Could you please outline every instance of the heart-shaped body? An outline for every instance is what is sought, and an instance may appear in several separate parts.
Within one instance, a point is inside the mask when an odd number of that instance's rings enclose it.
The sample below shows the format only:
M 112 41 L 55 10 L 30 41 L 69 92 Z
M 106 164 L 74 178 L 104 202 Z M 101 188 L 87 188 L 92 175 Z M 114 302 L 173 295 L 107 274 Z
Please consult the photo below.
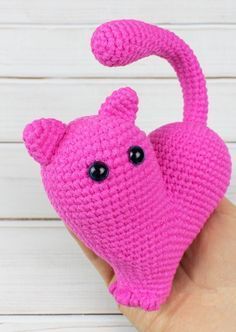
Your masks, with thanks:
M 148 136 L 134 125 L 138 100 L 135 92 L 128 87 L 115 91 L 102 106 L 98 115 L 78 119 L 67 125 L 52 119 L 37 120 L 27 126 L 24 132 L 24 140 L 30 153 L 41 165 L 41 171 L 44 185 L 52 205 L 73 233 L 98 255 L 107 261 L 115 270 L 116 280 L 109 288 L 119 303 L 131 306 L 139 306 L 146 310 L 158 309 L 169 295 L 174 275 L 183 254 L 200 230 L 223 196 L 229 183 L 231 167 L 230 158 L 226 146 L 219 136 L 206 126 L 207 102 L 204 77 L 196 63 L 196 58 L 191 62 L 193 55 L 182 41 L 165 30 L 138 21 L 115 21 L 102 26 L 95 32 L 92 43 L 93 50 L 97 58 L 107 65 L 119 65 L 128 63 L 155 52 L 167 58 L 175 67 L 184 91 L 185 103 L 184 121 L 167 125 L 156 130 Z M 162 39 L 164 47 L 157 49 L 156 41 Z M 186 60 L 181 67 L 174 59 L 184 62 L 182 56 Z M 193 77 L 190 86 L 187 78 L 190 73 Z M 179 57 L 175 56 L 176 51 Z

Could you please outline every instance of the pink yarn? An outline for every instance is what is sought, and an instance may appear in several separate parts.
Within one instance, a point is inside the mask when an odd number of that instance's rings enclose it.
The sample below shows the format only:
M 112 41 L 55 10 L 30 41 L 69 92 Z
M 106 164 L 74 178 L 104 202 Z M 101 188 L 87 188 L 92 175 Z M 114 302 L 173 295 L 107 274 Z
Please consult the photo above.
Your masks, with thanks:
M 231 168 L 230 157 L 226 146 L 219 136 L 206 126 L 207 114 L 207 95 L 204 77 L 197 60 L 188 46 L 171 32 L 145 23 L 132 20 L 112 21 L 97 28 L 92 39 L 92 49 L 97 59 L 102 63 L 109 66 L 125 65 L 146 56 L 154 54 L 166 58 L 176 70 L 183 90 L 184 100 L 184 117 L 183 122 L 169 124 L 154 131 L 148 136 L 134 125 L 137 109 L 138 99 L 136 93 L 130 88 L 123 88 L 114 92 L 101 107 L 98 115 L 76 119 L 66 126 L 57 120 L 47 119 L 38 120 L 25 127 L 24 141 L 31 155 L 40 163 L 43 182 L 50 201 L 59 215 L 73 232 L 78 237 L 98 255 L 107 261 L 114 269 L 116 280 L 110 287 L 110 291 L 119 303 L 130 306 L 138 306 L 146 310 L 156 310 L 165 302 L 170 292 L 174 275 L 183 254 L 196 236 L 223 196 L 229 183 Z M 90 172 L 94 161 L 102 162 L 107 168 L 106 176 L 100 181 L 94 181 Z M 139 146 L 144 152 L 144 160 L 136 164 L 132 162 L 130 148 Z M 106 170 L 101 167 L 100 177 Z M 140 152 L 135 157 L 140 158 Z

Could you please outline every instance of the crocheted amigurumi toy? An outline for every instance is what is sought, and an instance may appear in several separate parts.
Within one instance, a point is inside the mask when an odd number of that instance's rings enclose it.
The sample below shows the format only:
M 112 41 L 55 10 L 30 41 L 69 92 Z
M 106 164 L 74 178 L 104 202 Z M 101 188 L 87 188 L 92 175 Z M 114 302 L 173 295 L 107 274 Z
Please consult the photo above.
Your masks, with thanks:
M 170 292 L 174 275 L 183 254 L 196 236 L 225 193 L 230 180 L 231 162 L 227 147 L 218 135 L 207 127 L 208 100 L 205 79 L 198 62 L 191 49 L 180 39 L 174 33 L 156 26 L 134 20 L 120 20 L 103 24 L 94 32 L 91 44 L 94 55 L 105 66 L 123 66 L 150 55 L 157 55 L 168 60 L 175 70 L 183 90 L 184 104 L 183 121 L 169 124 L 159 128 L 147 135 L 134 125 L 138 104 L 138 97 L 131 88 L 122 88 L 112 93 L 102 105 L 97 115 L 83 117 L 66 124 L 54 119 L 39 119 L 26 126 L 24 133 L 24 142 L 30 154 L 41 166 L 41 173 L 46 192 L 56 211 L 73 233 L 98 255 L 108 262 L 114 270 L 117 279 L 110 287 L 110 291 L 119 303 L 130 306 L 138 306 L 146 310 L 156 310 L 166 300 Z

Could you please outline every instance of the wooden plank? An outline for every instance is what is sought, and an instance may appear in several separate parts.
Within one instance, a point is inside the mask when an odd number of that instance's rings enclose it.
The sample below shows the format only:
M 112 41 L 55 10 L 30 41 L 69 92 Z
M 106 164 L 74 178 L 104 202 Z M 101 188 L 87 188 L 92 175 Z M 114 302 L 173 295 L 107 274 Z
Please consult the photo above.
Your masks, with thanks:
M 21 332 L 25 331 L 29 332 L 33 332 L 36 330 L 42 332 L 51 332 L 52 330 L 55 332 L 97 332 L 132 332 L 136 331 L 130 324 L 125 317 L 118 315 L 101 316 L 99 315 L 95 316 L 95 315 L 84 316 L 80 315 L 75 316 L 73 315 L 65 316 L 61 315 L 53 316 L 0 316 L 1 331 L 8 332 Z
M 49 203 L 45 193 L 41 182 L 39 168 L 38 164 L 29 157 L 23 145 L 21 144 L 0 144 L 0 189 L 1 187 L 0 196 L 1 207 L 0 210 L 0 218 L 55 218 L 56 215 Z M 233 173 L 230 187 L 228 191 L 228 197 L 236 203 L 236 143 L 228 145 L 232 157 L 233 165 Z
M 175 74 L 166 61 L 162 59 L 154 57 L 143 60 L 127 67 L 117 68 L 107 68 L 98 63 L 94 58 L 90 50 L 90 38 L 96 26 L 49 26 L 29 26 L 19 25 L 9 26 L 0 26 L 1 53 L 0 51 L 0 77 L 131 77 L 174 77 Z M 236 76 L 236 43 L 232 43 L 235 37 L 236 29 L 236 25 L 226 25 L 222 26 L 216 25 L 193 25 L 191 26 L 184 25 L 180 26 L 171 26 L 171 29 L 186 41 L 195 51 L 204 70 L 205 74 L 209 77 L 229 77 Z
M 0 82 L 0 98 L 1 102 L 0 123 L 0 141 L 9 141 L 13 142 L 21 140 L 23 128 L 26 124 L 34 119 L 42 117 L 54 117 L 66 122 L 68 122 L 75 118 L 96 113 L 104 99 L 115 89 L 124 86 L 131 86 L 137 91 L 140 101 L 140 110 L 138 114 L 137 124 L 147 132 L 151 131 L 163 124 L 180 120 L 182 116 L 182 99 L 180 87 L 177 81 L 173 79 L 156 80 L 152 79 L 119 79 L 115 80 L 109 79 L 94 80 L 88 79 L 80 79 L 61 80 L 57 79 L 37 80 L 24 80 L 2 79 Z M 232 79 L 210 79 L 208 82 L 208 89 L 210 102 L 209 119 L 209 126 L 216 131 L 227 141 L 236 141 L 236 123 L 235 118 L 236 100 L 235 96 L 236 86 L 236 80 Z
M 21 221 L 0 222 L 0 314 L 68 314 L 91 313 L 113 313 L 118 312 L 112 297 L 108 292 L 99 275 L 83 255 L 80 249 L 60 221 L 55 221 L 29 222 Z
M 235 14 L 236 8 L 234 0 L 207 0 L 209 1 L 200 0 L 196 2 L 185 0 L 179 0 L 172 2 L 167 2 L 164 0 L 147 0 L 144 2 L 141 0 L 135 1 L 135 3 L 124 0 L 117 1 L 115 0 L 97 0 L 89 1 L 67 0 L 20 0 L 0 0 L 0 23 L 63 23 L 67 24 L 76 23 L 101 23 L 108 20 L 115 19 L 119 19 L 123 17 L 132 18 L 162 23 L 203 23 L 207 22 L 212 23 L 230 23 L 235 22 Z

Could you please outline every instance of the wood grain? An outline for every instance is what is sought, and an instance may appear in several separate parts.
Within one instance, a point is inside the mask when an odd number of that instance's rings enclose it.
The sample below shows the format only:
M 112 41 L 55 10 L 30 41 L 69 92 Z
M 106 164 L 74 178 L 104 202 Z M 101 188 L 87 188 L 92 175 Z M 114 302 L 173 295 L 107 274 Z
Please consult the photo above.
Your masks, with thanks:
M 175 77 L 175 74 L 168 63 L 164 60 L 156 57 L 145 59 L 135 64 L 119 68 L 108 68 L 103 66 L 96 61 L 93 56 L 90 49 L 90 38 L 96 26 L 82 26 L 78 25 L 58 26 L 50 25 L 46 26 L 34 25 L 28 26 L 20 25 L 6 26 L 0 25 L 0 40 L 1 44 L 0 61 L 0 77 L 132 77 Z M 236 77 L 236 43 L 231 42 L 235 39 L 236 25 L 226 25 L 222 26 L 216 25 L 184 25 L 170 27 L 175 32 L 187 42 L 195 52 L 207 77 Z
M 5 222 L 1 221 L 0 226 L 0 314 L 68 314 L 91 313 L 113 313 L 118 312 L 112 297 L 108 293 L 99 275 L 83 255 L 78 245 L 73 239 L 61 222 L 57 221 L 35 221 L 31 222 L 23 221 L 11 221 Z
M 0 318 L 1 332 L 21 332 L 25 331 L 30 332 L 52 332 L 50 331 L 57 332 L 97 332 L 135 332 L 136 330 L 132 327 L 131 327 L 126 318 L 119 315 L 108 315 L 110 316 L 102 315 L 91 315 L 87 316 L 77 315 L 70 315 L 66 316 L 60 315 L 54 316 L 51 315 L 47 316 L 1 316 Z
M 148 0 L 144 1 L 140 0 L 136 0 L 135 2 L 123 0 L 118 1 L 114 0 L 97 0 L 89 1 L 67 0 L 7 0 L 0 0 L 0 23 L 38 23 L 42 24 L 63 23 L 67 24 L 82 23 L 101 23 L 108 20 L 124 18 L 134 18 L 153 22 L 166 23 L 230 23 L 235 22 L 236 10 L 235 0 L 200 0 L 196 1 L 182 0 L 177 0 L 169 2 L 165 0 Z
M 30 158 L 23 144 L 16 144 L 0 144 L 0 189 L 1 187 L 0 196 L 1 207 L 0 212 L 0 218 L 55 218 L 56 215 L 49 203 L 45 193 L 41 182 L 39 165 Z M 233 173 L 230 187 L 228 191 L 228 197 L 236 203 L 236 144 L 228 144 L 229 149 L 232 157 L 233 165 Z
M 136 90 L 140 99 L 137 124 L 147 132 L 151 131 L 164 124 L 182 119 L 182 101 L 181 90 L 178 82 L 174 79 L 161 79 L 163 80 L 145 79 L 140 80 L 134 79 L 118 79 L 114 80 L 110 79 L 77 79 L 63 80 L 55 79 L 39 80 L 19 79 L 15 80 L 11 79 L 0 79 L 0 98 L 1 102 L 0 123 L 0 141 L 9 142 L 21 141 L 22 133 L 24 126 L 28 123 L 37 118 L 46 117 L 54 117 L 66 122 L 82 116 L 96 114 L 101 104 L 104 100 L 113 90 L 123 86 L 130 86 Z M 236 123 L 235 118 L 236 100 L 235 96 L 236 86 L 236 80 L 232 79 L 209 79 L 208 84 L 209 100 L 210 104 L 209 111 L 209 119 L 208 124 L 213 129 L 227 141 L 236 141 Z

